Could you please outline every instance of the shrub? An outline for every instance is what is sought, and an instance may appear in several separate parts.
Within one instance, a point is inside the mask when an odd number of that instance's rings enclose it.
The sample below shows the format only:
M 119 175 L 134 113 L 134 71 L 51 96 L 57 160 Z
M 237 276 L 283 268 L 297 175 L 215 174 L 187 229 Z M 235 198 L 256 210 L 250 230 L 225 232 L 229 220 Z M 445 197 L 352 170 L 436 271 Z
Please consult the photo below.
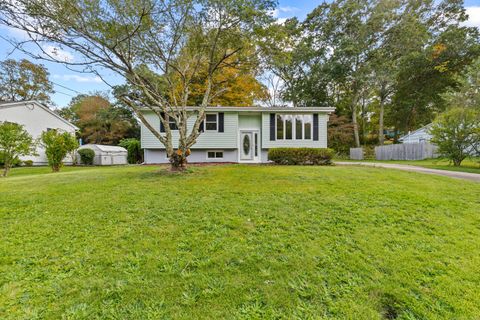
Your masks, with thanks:
M 63 162 L 66 156 L 78 147 L 78 143 L 74 135 L 64 131 L 53 129 L 55 130 L 48 130 L 43 132 L 41 136 L 41 140 L 42 144 L 45 149 L 45 153 L 47 157 L 50 166 L 53 172 L 58 172 L 63 165 Z
M 460 166 L 462 161 L 469 156 L 475 156 L 480 154 L 480 111 L 473 109 L 458 107 L 449 110 L 437 117 L 430 129 L 430 133 L 432 136 L 431 142 L 438 146 L 438 153 L 442 156 L 452 161 L 455 166 Z
M 95 152 L 93 150 L 89 149 L 79 149 L 78 152 L 80 156 L 81 163 L 85 165 L 93 165 L 93 161 L 95 156 Z
M 332 149 L 323 148 L 273 148 L 268 151 L 268 158 L 276 164 L 289 165 L 330 165 L 334 152 Z
M 33 165 L 33 160 L 25 160 L 24 162 L 23 160 L 23 165 L 27 167 L 32 167 Z
M 20 164 L 19 156 L 35 155 L 35 145 L 32 137 L 20 124 L 5 122 L 0 122 L 0 161 L 3 168 L 3 176 L 7 176 L 9 171 L 12 167 Z
M 128 163 L 132 164 L 141 163 L 143 159 L 142 151 L 140 142 L 138 139 L 132 138 L 128 138 L 130 139 L 122 139 L 118 145 L 126 149 L 127 149 L 128 153 L 127 160 L 128 158 Z

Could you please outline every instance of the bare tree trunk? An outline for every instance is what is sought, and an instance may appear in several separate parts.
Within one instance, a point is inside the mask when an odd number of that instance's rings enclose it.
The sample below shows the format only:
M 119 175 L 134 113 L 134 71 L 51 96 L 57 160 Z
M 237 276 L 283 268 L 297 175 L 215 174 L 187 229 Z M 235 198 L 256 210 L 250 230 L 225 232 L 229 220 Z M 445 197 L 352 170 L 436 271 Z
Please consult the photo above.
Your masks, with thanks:
M 5 177 L 7 176 L 9 171 L 9 167 L 5 164 L 4 170 L 3 171 L 2 176 Z
M 380 105 L 379 122 L 379 129 L 378 133 L 379 145 L 383 145 L 384 143 L 384 108 L 385 100 L 382 94 L 380 101 Z
M 354 130 L 355 145 L 358 149 L 360 147 L 359 130 L 357 118 L 357 105 L 358 95 L 356 92 L 352 100 L 352 107 L 351 105 L 352 113 L 352 122 Z

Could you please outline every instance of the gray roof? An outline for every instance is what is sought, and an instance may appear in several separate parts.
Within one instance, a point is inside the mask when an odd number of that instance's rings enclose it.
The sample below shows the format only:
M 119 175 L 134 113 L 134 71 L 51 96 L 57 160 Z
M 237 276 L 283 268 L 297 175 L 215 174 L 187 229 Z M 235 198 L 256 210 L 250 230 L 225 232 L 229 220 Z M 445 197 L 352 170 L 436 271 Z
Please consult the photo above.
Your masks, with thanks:
M 247 112 L 264 112 L 268 113 L 273 112 L 287 112 L 291 113 L 304 112 L 322 112 L 331 113 L 335 111 L 335 108 L 331 107 L 258 107 L 250 106 L 246 107 L 224 106 L 209 106 L 211 107 L 206 107 L 205 111 L 209 112 L 220 111 L 224 111 Z M 196 111 L 201 108 L 190 106 L 185 108 L 188 111 Z M 148 108 L 141 109 L 145 111 L 151 110 Z
M 118 146 L 103 145 L 95 144 L 85 144 L 87 145 L 83 145 L 78 149 L 86 149 L 84 148 L 93 149 L 97 149 L 103 152 L 127 152 L 127 150 L 125 148 Z

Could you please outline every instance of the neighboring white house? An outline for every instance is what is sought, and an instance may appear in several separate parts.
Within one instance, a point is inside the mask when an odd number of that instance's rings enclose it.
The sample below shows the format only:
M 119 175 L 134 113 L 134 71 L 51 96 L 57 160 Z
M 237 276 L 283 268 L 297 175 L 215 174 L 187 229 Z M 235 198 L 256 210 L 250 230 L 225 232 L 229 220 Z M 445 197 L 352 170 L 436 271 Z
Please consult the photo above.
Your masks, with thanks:
M 201 127 L 201 134 L 191 149 L 190 162 L 223 162 L 264 163 L 268 161 L 268 149 L 278 147 L 296 147 L 327 148 L 327 126 L 329 115 L 336 109 L 320 107 L 294 108 L 230 107 L 207 107 L 206 112 L 206 118 Z M 168 159 L 164 147 L 154 135 L 142 123 L 141 128 L 141 144 L 144 151 L 145 163 L 167 163 Z M 144 110 L 143 113 L 148 122 L 161 133 L 165 131 L 157 115 L 152 110 Z M 191 128 L 196 119 L 196 107 L 191 107 L 186 109 L 191 115 L 188 120 L 187 126 Z M 169 126 L 173 129 L 172 136 L 174 149 L 178 147 L 178 130 L 175 130 L 175 122 L 170 122 Z
M 430 141 L 432 137 L 429 133 L 429 131 L 433 124 L 429 124 L 405 135 L 399 138 L 400 143 L 413 143 L 430 142 Z
M 77 150 L 86 149 L 90 149 L 94 151 L 95 155 L 93 163 L 95 165 L 123 165 L 128 163 L 127 160 L 128 151 L 125 148 L 117 146 L 102 145 L 94 144 L 87 144 L 82 146 Z
M 0 122 L 4 122 L 4 121 L 16 123 L 24 126 L 25 130 L 35 139 L 39 138 L 42 132 L 53 129 L 62 130 L 74 134 L 78 129 L 77 127 L 61 117 L 51 110 L 40 103 L 35 101 L 27 101 L 23 102 L 0 103 Z M 38 146 L 37 151 L 38 156 L 21 157 L 21 160 L 32 160 L 35 165 L 44 165 L 48 163 L 44 150 L 44 149 Z M 67 163 L 71 160 L 67 159 Z

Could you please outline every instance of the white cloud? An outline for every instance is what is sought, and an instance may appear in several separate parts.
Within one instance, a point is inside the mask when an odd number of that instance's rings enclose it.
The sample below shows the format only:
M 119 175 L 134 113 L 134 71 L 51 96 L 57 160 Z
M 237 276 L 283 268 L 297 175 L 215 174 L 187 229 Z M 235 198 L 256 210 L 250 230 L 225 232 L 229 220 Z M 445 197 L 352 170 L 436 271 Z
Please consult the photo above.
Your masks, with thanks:
M 469 6 L 471 7 L 466 7 L 466 13 L 468 14 L 469 18 L 464 24 L 464 25 L 474 27 L 480 27 L 480 6 Z
M 271 13 L 269 14 L 278 21 L 275 22 L 279 24 L 284 24 L 287 19 L 293 16 L 295 12 L 301 10 L 295 7 L 285 6 L 281 6 L 269 12 Z
M 56 46 L 48 45 L 49 46 L 44 46 L 43 49 L 45 53 L 59 61 L 66 62 L 73 62 L 74 58 L 73 54 Z
M 100 77 L 96 76 L 84 76 L 73 74 L 64 74 L 62 75 L 57 74 L 53 75 L 54 80 L 55 79 L 60 79 L 66 81 L 73 81 L 83 83 L 101 83 L 102 81 Z
M 301 9 L 295 7 L 287 6 L 280 6 L 278 10 L 281 12 L 286 13 L 292 13 L 297 12 Z

